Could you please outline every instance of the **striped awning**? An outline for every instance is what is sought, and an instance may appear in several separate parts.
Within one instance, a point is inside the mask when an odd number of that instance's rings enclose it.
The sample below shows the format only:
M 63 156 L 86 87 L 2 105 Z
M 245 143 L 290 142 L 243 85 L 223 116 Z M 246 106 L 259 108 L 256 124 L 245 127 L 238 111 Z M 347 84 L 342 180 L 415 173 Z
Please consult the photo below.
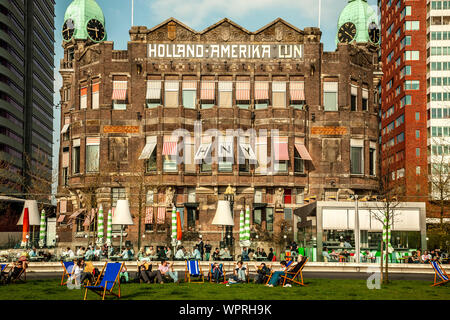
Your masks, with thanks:
M 98 93 L 100 90 L 100 83 L 94 83 L 92 86 L 92 92 L 94 93 Z
M 57 222 L 60 223 L 62 223 L 64 220 L 66 216 L 64 215 L 60 215 L 58 218 Z
M 164 141 L 162 155 L 176 155 L 177 151 L 177 142 L 176 138 L 170 136 L 168 137 L 164 137 Z
M 69 166 L 70 160 L 69 156 L 69 152 L 63 152 L 62 157 L 62 167 L 64 168 L 68 168 Z
M 183 90 L 196 90 L 197 88 L 197 81 L 193 80 L 186 80 L 185 82 L 184 80 L 182 86 Z
M 272 84 L 272 92 L 286 92 L 286 82 L 282 81 L 273 81 Z
M 198 161 L 202 160 L 206 158 L 208 154 L 212 144 L 210 143 L 204 143 L 202 144 L 201 144 L 197 151 L 195 155 L 194 160 Z
M 264 82 L 258 81 L 256 82 L 255 83 L 255 99 L 258 100 L 268 100 L 269 98 L 268 92 L 269 88 L 269 84 L 268 82 Z
M 127 81 L 113 81 L 113 91 L 112 100 L 126 100 L 127 92 Z
M 82 87 L 80 90 L 80 95 L 83 96 L 87 96 L 88 90 L 88 88 L 86 87 Z
M 89 146 L 96 145 L 100 145 L 100 137 L 87 137 L 86 140 L 86 145 Z
M 145 160 L 149 159 L 155 148 L 157 144 L 157 137 L 155 136 L 151 136 L 147 137 L 146 145 L 145 145 L 139 158 L 139 160 Z
M 64 125 L 61 131 L 61 134 L 66 134 L 69 128 L 70 124 L 64 124 Z
M 91 213 L 87 216 L 83 224 L 83 226 L 89 226 L 93 220 L 95 216 L 96 212 L 96 210 L 94 209 L 92 209 Z
M 233 136 L 229 137 L 230 136 L 226 136 L 224 137 L 219 137 L 218 153 L 218 157 L 223 158 L 233 158 Z
M 279 137 L 274 139 L 274 156 L 276 161 L 280 161 L 289 160 L 288 143 L 288 138 L 286 137 Z
M 67 200 L 61 200 L 60 203 L 59 210 L 60 214 L 68 212 L 67 211 Z
M 87 209 L 80 209 L 76 211 L 68 218 L 73 219 L 74 219 L 79 215 Z
M 312 159 L 309 153 L 304 144 L 296 143 L 295 146 L 300 156 L 303 160 L 307 160 L 312 161 Z
M 166 80 L 165 83 L 165 91 L 170 91 L 174 92 L 175 91 L 179 91 L 179 81 L 175 80 Z
M 147 207 L 146 209 L 146 213 L 144 223 L 147 224 L 152 224 L 153 222 L 153 207 Z
M 202 81 L 201 84 L 201 100 L 214 100 L 215 98 L 215 82 L 213 81 Z
M 230 81 L 219 81 L 218 86 L 220 92 L 231 92 L 233 87 L 232 82 Z
M 161 96 L 161 81 L 159 80 L 149 80 L 151 81 L 147 81 L 147 88 L 146 99 L 149 100 L 160 100 Z
M 245 159 L 252 160 L 256 161 L 257 159 L 255 154 L 250 144 L 246 143 L 240 143 L 240 148 L 243 154 Z
M 166 208 L 164 207 L 158 207 L 157 222 L 157 224 L 163 224 L 165 222 L 166 214 Z
M 304 82 L 290 82 L 290 93 L 291 101 L 305 101 L 304 84 Z
M 237 82 L 236 85 L 236 100 L 241 101 L 249 101 L 250 99 L 250 82 L 246 81 L 247 82 Z

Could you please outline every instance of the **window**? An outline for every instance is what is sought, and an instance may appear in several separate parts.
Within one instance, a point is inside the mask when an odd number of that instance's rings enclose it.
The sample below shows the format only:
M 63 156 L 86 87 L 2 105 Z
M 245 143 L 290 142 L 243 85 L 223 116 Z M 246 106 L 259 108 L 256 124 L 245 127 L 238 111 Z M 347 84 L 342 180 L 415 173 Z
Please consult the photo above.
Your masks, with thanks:
M 364 88 L 362 90 L 362 111 L 368 111 L 368 107 L 369 93 L 368 89 Z
M 420 22 L 418 21 L 405 21 L 404 24 L 404 29 L 408 31 L 413 31 L 420 30 Z
M 420 81 L 418 80 L 407 80 L 405 81 L 404 90 L 419 90 L 420 86 Z
M 186 137 L 186 136 L 182 139 L 184 139 L 184 148 L 183 152 L 184 156 L 184 164 L 185 172 L 194 173 L 196 172 L 196 166 L 194 158 L 195 156 L 195 149 L 194 138 L 192 137 Z
M 256 137 L 256 153 L 258 161 L 255 170 L 256 174 L 263 174 L 267 173 L 268 160 L 267 151 L 267 138 L 266 136 Z
M 371 146 L 369 150 L 369 173 L 371 176 L 375 176 L 376 174 L 376 163 L 377 165 L 376 156 L 376 150 L 375 143 L 372 143 L 371 141 Z
M 249 172 L 250 167 L 249 165 L 249 161 L 250 159 L 244 155 L 244 153 L 242 149 L 242 145 L 250 145 L 250 137 L 246 136 L 242 136 L 240 137 L 239 138 L 239 151 L 238 149 L 239 172 L 245 172 L 245 173 Z
M 420 112 L 416 112 L 415 115 L 416 122 L 417 121 L 421 120 L 420 119 Z
M 363 174 L 363 149 L 364 141 L 362 140 L 356 140 L 352 139 L 351 142 L 350 158 L 351 174 Z
M 82 87 L 80 90 L 80 109 L 86 109 L 87 107 L 87 94 L 88 88 L 86 87 Z
M 80 139 L 76 139 L 71 143 L 73 144 L 72 151 L 72 169 L 73 174 L 77 174 L 80 173 Z
M 98 172 L 99 170 L 100 156 L 100 137 L 89 137 L 87 138 L 86 139 L 86 172 Z
M 275 152 L 272 152 L 274 157 L 274 170 L 276 173 L 278 172 L 285 173 L 283 172 L 288 172 L 289 154 L 288 147 L 288 137 L 273 137 L 273 151 Z
M 411 6 L 405 6 L 401 13 L 401 19 L 402 19 L 406 16 L 410 16 L 411 14 Z
M 151 205 L 155 203 L 155 201 L 154 203 L 155 197 L 154 190 L 147 190 L 146 197 L 146 205 Z
M 98 83 L 93 83 L 92 88 L 92 109 L 98 109 L 99 107 L 100 88 L 100 83 L 96 82 Z
M 233 85 L 232 81 L 219 81 L 219 107 L 232 107 L 232 93 Z
M 292 208 L 284 208 L 284 219 L 287 221 L 291 221 L 293 216 L 292 215 Z
M 162 155 L 163 157 L 163 171 L 166 172 L 176 172 L 178 171 L 177 164 L 177 156 L 178 152 L 177 148 L 178 138 L 176 137 L 168 136 L 164 136 Z
M 304 161 L 301 157 L 297 149 L 298 148 L 294 148 L 294 172 L 297 173 L 304 173 Z
M 411 60 L 419 60 L 419 51 L 405 51 L 405 56 L 404 56 L 406 61 Z
M 178 107 L 179 104 L 178 100 L 179 94 L 178 95 L 179 89 L 179 81 L 175 80 L 166 80 L 165 83 L 165 89 L 164 106 L 167 107 Z
M 161 80 L 149 80 L 147 81 L 147 85 L 146 102 L 147 108 L 154 108 L 162 104 L 161 99 Z
M 357 97 L 358 87 L 354 85 L 351 85 L 351 111 L 356 111 L 357 109 Z
M 212 108 L 215 104 L 215 82 L 211 79 L 209 80 L 202 80 L 201 83 L 201 90 L 200 94 L 201 106 L 202 109 L 207 109 Z
M 191 109 L 195 109 L 196 107 L 197 91 L 197 81 L 193 80 L 187 80 L 183 81 L 183 89 L 182 94 L 183 104 L 184 108 Z
M 68 174 L 69 174 L 68 171 L 68 167 L 63 167 L 62 170 L 62 180 L 63 186 L 68 186 L 68 177 L 69 179 Z
M 395 127 L 399 127 L 400 125 L 404 123 L 404 115 L 402 115 L 398 117 L 395 121 Z
M 290 84 L 290 103 L 294 108 L 299 109 L 303 109 L 303 106 L 305 102 L 304 81 L 291 81 Z
M 269 83 L 266 81 L 255 81 L 254 86 L 255 84 L 255 109 L 262 109 L 267 108 L 267 107 L 269 103 L 269 93 L 268 95 L 269 87 Z
M 402 108 L 407 105 L 411 105 L 412 101 L 412 97 L 409 95 L 407 95 L 403 97 L 400 102 L 400 108 Z
M 243 78 L 247 81 L 237 81 L 236 84 L 236 104 L 237 104 L 239 108 L 248 109 L 250 104 L 250 82 L 248 78 Z
M 157 170 L 157 156 L 156 158 L 157 150 L 157 137 L 155 136 L 147 136 L 146 139 L 146 144 L 139 159 L 144 159 L 145 161 L 145 167 L 146 173 L 150 173 L 158 171 Z
M 233 147 L 234 143 L 234 137 L 232 136 L 219 136 L 218 147 L 218 152 L 219 164 L 218 166 L 219 172 L 232 172 L 233 169 L 234 151 Z
M 262 189 L 256 189 L 255 187 L 254 199 L 254 203 L 263 203 L 263 193 Z
M 416 138 L 419 139 L 420 137 L 420 130 L 416 130 Z
M 114 80 L 113 83 L 113 93 L 112 97 L 113 103 L 113 109 L 116 110 L 126 110 L 127 96 L 127 81 L 125 80 Z M 125 77 L 117 77 L 117 79 L 122 79 L 122 78 L 126 79 L 126 75 Z
M 203 136 L 202 139 L 202 143 L 196 153 L 195 158 L 197 158 L 201 159 L 201 172 L 210 173 L 212 170 L 211 163 L 212 165 L 212 147 L 211 149 L 212 137 L 210 136 Z
M 187 188 L 188 197 L 187 202 L 190 203 L 195 203 L 196 201 L 196 189 L 195 187 L 193 188 Z
M 304 202 L 304 189 L 302 188 L 296 188 L 295 191 L 295 203 L 298 204 L 303 204 Z
M 405 65 L 401 70 L 401 78 L 402 78 L 407 75 L 411 75 L 411 66 L 407 65 Z
M 416 175 L 420 175 L 421 173 L 421 167 L 420 166 L 416 166 Z
M 118 199 L 119 200 L 127 199 L 126 198 L 126 188 L 116 187 L 115 188 L 111 188 L 111 201 L 112 207 L 116 207 Z
M 282 81 L 273 81 L 272 84 L 272 101 L 273 107 L 286 107 L 286 82 Z
M 267 208 L 255 208 L 253 211 L 253 224 L 261 226 L 262 230 L 265 230 L 270 232 L 273 231 L 273 208 L 269 208 L 265 207 Z
M 338 82 L 324 82 L 324 90 L 323 97 L 324 111 L 337 111 L 338 109 Z
M 401 41 L 401 49 L 402 49 L 406 46 L 411 45 L 411 36 L 405 36 Z
M 396 139 L 397 143 L 400 143 L 404 141 L 404 134 L 403 132 L 401 133 L 398 135 L 397 135 Z
M 420 157 L 420 148 L 416 148 L 416 156 L 419 157 Z

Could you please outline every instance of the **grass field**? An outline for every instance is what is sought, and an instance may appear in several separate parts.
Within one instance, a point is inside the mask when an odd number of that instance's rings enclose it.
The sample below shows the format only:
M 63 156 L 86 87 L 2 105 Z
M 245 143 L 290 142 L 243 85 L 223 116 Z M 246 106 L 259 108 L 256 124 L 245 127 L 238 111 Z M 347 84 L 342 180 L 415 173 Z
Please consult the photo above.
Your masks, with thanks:
M 311 300 L 421 300 L 450 300 L 450 286 L 436 287 L 430 287 L 430 281 L 412 281 L 398 280 L 384 286 L 379 290 L 367 288 L 365 280 L 347 280 L 307 279 L 307 287 L 292 287 L 288 288 L 278 287 L 271 288 L 254 284 L 236 284 L 228 286 L 221 284 L 190 284 L 186 283 L 176 284 L 172 283 L 162 284 L 140 284 L 136 283 L 122 284 L 122 299 L 127 300 Z M 70 290 L 65 286 L 60 286 L 59 280 L 31 280 L 26 283 L 21 283 L 6 285 L 0 285 L 0 300 L 83 300 L 84 290 Z M 97 300 L 101 298 L 89 291 L 88 300 Z M 117 299 L 111 297 L 107 299 Z

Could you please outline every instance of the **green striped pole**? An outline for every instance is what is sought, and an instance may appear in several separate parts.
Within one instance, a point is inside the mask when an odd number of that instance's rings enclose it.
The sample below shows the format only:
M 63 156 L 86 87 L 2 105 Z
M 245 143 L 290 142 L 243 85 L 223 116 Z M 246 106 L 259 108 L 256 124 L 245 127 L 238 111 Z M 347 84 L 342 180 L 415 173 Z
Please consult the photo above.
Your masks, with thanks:
M 176 213 L 176 209 L 175 205 L 172 209 L 172 232 L 171 236 L 172 240 L 172 245 L 174 246 L 176 245 L 177 233 L 177 224 Z
M 249 206 L 246 207 L 245 218 L 245 238 L 246 240 L 250 240 L 250 211 Z
M 383 230 L 383 242 L 385 242 L 386 240 L 386 236 L 387 234 L 387 242 L 385 246 L 386 250 L 385 260 L 386 259 L 388 259 L 389 251 L 392 251 L 392 247 L 390 242 L 391 236 L 391 225 L 387 223 L 387 219 L 385 217 L 384 221 Z
M 104 231 L 104 224 L 103 209 L 102 205 L 100 205 L 98 213 L 98 228 L 97 239 L 97 243 L 100 247 L 103 243 Z
M 44 247 L 44 244 L 46 232 L 46 225 L 45 212 L 43 208 L 41 212 L 40 223 L 40 236 L 39 245 L 41 248 Z
M 107 227 L 107 243 L 108 247 L 112 245 L 112 213 L 111 209 L 108 210 Z M 108 251 L 109 253 L 109 250 Z
M 242 209 L 240 212 L 240 238 L 241 244 L 244 239 L 245 241 L 245 219 L 244 212 Z

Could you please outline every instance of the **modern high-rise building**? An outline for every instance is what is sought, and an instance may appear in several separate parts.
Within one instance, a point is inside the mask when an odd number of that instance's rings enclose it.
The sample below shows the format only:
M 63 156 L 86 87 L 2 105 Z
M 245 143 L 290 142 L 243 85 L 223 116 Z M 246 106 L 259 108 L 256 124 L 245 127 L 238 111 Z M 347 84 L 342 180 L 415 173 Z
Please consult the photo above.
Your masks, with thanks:
M 427 0 L 414 1 L 402 0 L 378 0 L 381 17 L 381 57 L 383 76 L 381 87 L 381 166 L 382 180 L 387 189 L 392 189 L 406 201 L 426 201 L 428 197 L 428 184 L 427 173 L 428 169 L 427 128 L 427 12 Z
M 40 200 L 49 197 L 51 189 L 53 115 L 54 47 L 54 0 L 31 1 L 17 0 L 0 1 L 0 159 L 7 162 L 6 168 L 10 175 L 2 174 L 2 182 L 0 188 L 2 195 L 21 197 L 27 197 L 31 186 L 39 188 L 41 194 L 48 194 Z

